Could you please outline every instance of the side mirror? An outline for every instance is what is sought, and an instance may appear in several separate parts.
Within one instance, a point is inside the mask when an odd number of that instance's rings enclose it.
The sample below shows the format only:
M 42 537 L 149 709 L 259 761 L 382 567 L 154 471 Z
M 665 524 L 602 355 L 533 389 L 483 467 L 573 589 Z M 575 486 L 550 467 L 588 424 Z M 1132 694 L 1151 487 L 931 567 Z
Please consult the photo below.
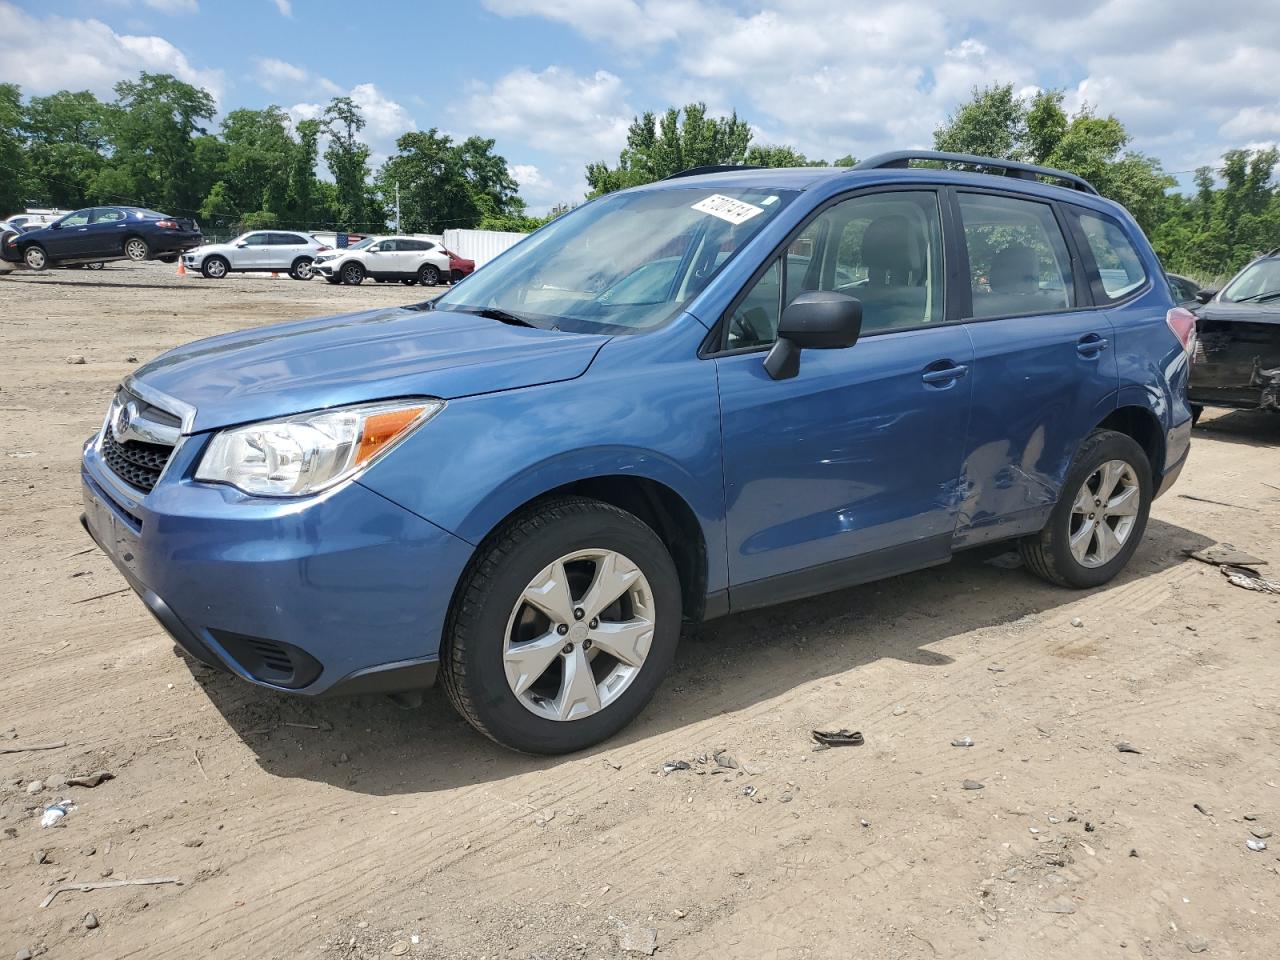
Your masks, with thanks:
M 765 371 L 776 381 L 798 375 L 801 349 L 835 349 L 853 346 L 860 336 L 862 321 L 862 304 L 857 298 L 832 291 L 812 291 L 801 294 L 785 308 L 780 321 L 777 340 L 764 361 Z
M 1196 292 L 1194 296 L 1195 300 L 1202 304 L 1207 304 L 1220 291 L 1211 289 L 1203 289 Z
M 235 248 L 244 248 L 248 246 L 248 243 L 245 241 L 239 241 L 235 243 Z
M 60 230 L 62 227 L 62 223 L 59 221 L 53 223 L 49 225 L 48 229 L 56 230 Z

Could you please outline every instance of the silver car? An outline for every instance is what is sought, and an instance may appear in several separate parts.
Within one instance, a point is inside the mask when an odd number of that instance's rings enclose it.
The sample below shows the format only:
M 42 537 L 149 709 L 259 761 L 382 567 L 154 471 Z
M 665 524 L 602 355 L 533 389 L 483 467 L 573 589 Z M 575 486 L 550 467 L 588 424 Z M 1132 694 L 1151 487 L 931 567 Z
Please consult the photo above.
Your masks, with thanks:
M 313 275 L 312 266 L 314 259 L 331 248 L 308 234 L 298 231 L 276 230 L 249 231 L 227 243 L 203 245 L 185 253 L 182 259 L 185 270 L 199 270 L 205 278 L 220 279 L 234 271 L 249 272 L 286 272 L 295 280 L 310 280 Z

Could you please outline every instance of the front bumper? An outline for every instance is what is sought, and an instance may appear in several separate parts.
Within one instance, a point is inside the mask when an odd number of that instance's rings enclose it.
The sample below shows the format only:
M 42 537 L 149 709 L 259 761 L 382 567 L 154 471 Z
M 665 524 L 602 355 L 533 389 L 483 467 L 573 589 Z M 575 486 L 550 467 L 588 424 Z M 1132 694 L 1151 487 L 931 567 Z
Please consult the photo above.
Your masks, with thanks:
M 99 457 L 97 436 L 86 445 L 82 466 L 83 524 L 160 624 L 193 658 L 264 687 L 302 694 L 388 692 L 428 687 L 435 678 L 442 633 L 453 590 L 473 550 L 469 544 L 353 481 L 304 501 L 266 500 L 189 479 L 205 439 L 191 436 L 180 442 L 155 489 L 146 494 L 123 483 Z
M 334 276 L 335 264 L 331 262 L 317 263 L 313 261 L 312 266 L 312 273 L 327 278 Z

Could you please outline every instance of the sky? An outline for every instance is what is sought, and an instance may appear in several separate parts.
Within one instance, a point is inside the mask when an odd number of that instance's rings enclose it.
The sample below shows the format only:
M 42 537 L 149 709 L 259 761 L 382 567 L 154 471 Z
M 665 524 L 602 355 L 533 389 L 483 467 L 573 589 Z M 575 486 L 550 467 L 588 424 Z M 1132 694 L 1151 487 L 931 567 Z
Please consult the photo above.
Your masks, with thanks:
M 790 144 L 812 158 L 865 157 L 884 150 L 931 146 L 933 131 L 977 85 L 1009 82 L 1026 96 L 1041 88 L 1064 89 L 1069 110 L 1086 103 L 1125 122 L 1137 148 L 1156 157 L 1186 185 L 1196 166 L 1216 163 L 1224 149 L 1280 142 L 1280 17 L 1272 0 L 1087 0 L 1047 3 L 1042 0 L 878 0 L 321 0 L 0 0 L 0 81 L 19 83 L 27 96 L 83 88 L 109 98 L 113 84 L 144 70 L 169 73 L 210 90 L 220 111 L 278 103 L 296 119 L 316 115 L 334 95 L 347 94 L 363 107 L 375 162 L 386 158 L 401 132 L 435 127 L 460 139 L 473 134 L 495 139 L 532 211 L 582 199 L 587 161 L 616 161 L 631 119 L 641 112 L 700 100 L 719 115 L 736 109 L 761 143 Z

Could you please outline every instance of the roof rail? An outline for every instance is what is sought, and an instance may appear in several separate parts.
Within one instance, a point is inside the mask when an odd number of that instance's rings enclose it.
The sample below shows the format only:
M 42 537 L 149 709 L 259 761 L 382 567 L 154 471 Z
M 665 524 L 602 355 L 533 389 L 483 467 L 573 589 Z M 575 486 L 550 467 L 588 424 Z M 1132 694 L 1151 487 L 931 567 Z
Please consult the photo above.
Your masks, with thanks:
M 1265 256 L 1268 257 L 1273 257 L 1280 256 L 1280 246 L 1268 252 Z
M 906 169 L 912 161 L 931 161 L 989 168 L 1003 171 L 1004 175 L 1020 179 L 1035 181 L 1041 178 L 1051 178 L 1064 182 L 1068 187 L 1097 196 L 1099 191 L 1083 177 L 1064 171 L 1025 163 L 966 154 L 921 150 L 905 150 L 883 153 L 859 162 L 854 169 Z
M 746 170 L 766 169 L 757 165 L 745 165 L 719 164 L 717 165 L 704 165 L 686 169 L 670 175 L 661 179 L 669 180 L 698 175 Z

